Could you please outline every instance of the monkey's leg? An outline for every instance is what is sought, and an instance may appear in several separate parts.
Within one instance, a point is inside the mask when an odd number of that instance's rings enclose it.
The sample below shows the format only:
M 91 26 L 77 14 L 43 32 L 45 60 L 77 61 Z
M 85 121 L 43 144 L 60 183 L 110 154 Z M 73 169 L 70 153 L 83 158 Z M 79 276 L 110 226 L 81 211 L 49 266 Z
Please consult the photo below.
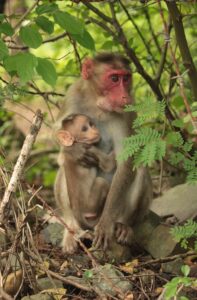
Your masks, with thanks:
M 122 212 L 122 216 L 118 220 L 116 227 L 116 234 L 117 242 L 123 244 L 130 244 L 133 237 L 133 231 L 131 226 L 142 221 L 144 217 L 148 212 L 148 207 L 149 209 L 152 199 L 152 184 L 149 173 L 146 168 L 142 167 L 137 170 L 136 177 L 132 185 L 127 194 L 126 199 L 125 207 Z
M 89 227 L 90 228 L 92 229 L 98 222 L 100 216 L 102 212 L 105 202 L 109 189 L 109 185 L 107 181 L 101 177 L 96 177 L 95 181 L 92 187 L 88 198 L 88 202 L 86 206 L 86 212 L 84 213 L 84 217 L 85 221 Z
M 71 209 L 68 195 L 66 179 L 65 175 L 64 168 L 65 167 L 61 166 L 57 174 L 54 189 L 55 194 L 55 198 L 57 205 L 60 209 L 63 216 L 63 218 L 68 227 L 64 229 L 64 234 L 62 242 L 62 246 L 63 252 L 70 254 L 75 252 L 77 250 L 78 246 L 77 241 L 74 239 L 74 232 L 77 236 L 81 230 L 81 229 L 76 220 Z M 68 228 L 73 232 L 73 233 L 69 232 Z

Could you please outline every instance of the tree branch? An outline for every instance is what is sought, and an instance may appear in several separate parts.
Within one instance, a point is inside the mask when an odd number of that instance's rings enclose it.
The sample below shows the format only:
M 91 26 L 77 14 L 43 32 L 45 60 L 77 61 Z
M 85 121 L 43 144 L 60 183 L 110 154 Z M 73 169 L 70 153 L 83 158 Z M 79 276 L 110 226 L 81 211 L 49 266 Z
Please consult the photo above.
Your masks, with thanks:
M 155 60 L 149 46 L 144 37 L 142 33 L 139 29 L 137 25 L 134 20 L 129 13 L 126 7 L 122 2 L 122 0 L 119 0 L 119 2 L 124 11 L 128 18 L 128 19 L 133 25 L 142 41 L 148 53 L 153 59 L 155 62 Z
M 147 8 L 144 9 L 145 15 L 145 16 L 147 20 L 149 27 L 150 31 L 156 46 L 159 52 L 161 52 L 161 48 L 158 41 L 157 37 L 153 29 L 152 24 L 150 20 L 150 18 Z
M 2 200 L 0 204 L 0 223 L 2 226 L 4 216 L 4 212 L 7 205 L 10 199 L 11 194 L 13 193 L 16 188 L 18 181 L 21 176 L 26 162 L 28 158 L 33 145 L 35 141 L 37 135 L 41 127 L 43 116 L 39 110 L 38 110 L 35 116 L 31 126 L 29 134 L 27 135 L 22 148 L 20 154 L 16 163 L 9 183 L 6 189 Z
M 159 65 L 156 77 L 155 78 L 155 82 L 156 80 L 157 84 L 159 84 L 162 73 L 165 65 L 167 52 L 169 42 L 170 32 L 172 28 L 171 22 L 169 20 L 168 31 L 168 35 L 165 40 L 164 48 L 163 49 L 162 54 Z
M 175 1 L 171 2 L 167 1 L 165 1 L 172 19 L 175 31 L 176 38 L 180 51 L 183 62 L 183 64 L 188 71 L 188 75 L 190 80 L 193 92 L 195 99 L 196 102 L 197 100 L 197 70 L 194 64 L 188 45 L 183 25 L 182 21 L 182 17 L 181 14 L 178 9 Z

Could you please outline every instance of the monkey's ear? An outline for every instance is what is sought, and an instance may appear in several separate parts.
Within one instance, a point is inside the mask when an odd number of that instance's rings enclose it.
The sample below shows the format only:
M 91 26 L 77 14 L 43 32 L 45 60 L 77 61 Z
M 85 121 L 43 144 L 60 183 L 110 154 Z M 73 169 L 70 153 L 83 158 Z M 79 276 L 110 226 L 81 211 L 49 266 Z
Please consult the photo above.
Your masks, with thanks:
M 82 65 L 82 69 L 81 74 L 83 79 L 87 80 L 91 78 L 92 74 L 93 74 L 94 64 L 93 60 L 90 58 L 86 58 Z
M 57 133 L 57 137 L 60 144 L 67 147 L 70 146 L 72 146 L 74 142 L 74 137 L 70 134 L 71 133 L 65 130 L 59 130 Z

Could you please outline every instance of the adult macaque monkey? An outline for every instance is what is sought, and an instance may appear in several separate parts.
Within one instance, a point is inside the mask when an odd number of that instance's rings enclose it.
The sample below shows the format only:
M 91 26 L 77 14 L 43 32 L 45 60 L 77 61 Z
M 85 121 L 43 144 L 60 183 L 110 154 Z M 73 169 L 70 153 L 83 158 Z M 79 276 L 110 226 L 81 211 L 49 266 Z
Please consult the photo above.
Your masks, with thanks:
M 73 114 L 62 121 L 62 128 L 56 132 L 57 138 L 59 142 L 63 147 L 63 162 L 67 179 L 69 202 L 75 218 L 79 225 L 83 229 L 93 229 L 97 223 L 102 212 L 109 188 L 109 183 L 104 178 L 97 176 L 99 169 L 106 173 L 112 172 L 116 165 L 114 153 L 113 151 L 108 155 L 96 147 L 101 137 L 99 131 L 91 119 L 85 115 Z M 80 151 L 80 147 L 75 147 L 76 143 L 82 144 L 84 150 L 87 146 L 87 151 L 92 153 L 98 162 L 98 168 L 94 166 L 89 166 L 89 167 L 79 164 L 77 159 Z M 73 185 L 75 189 L 72 189 Z M 69 189 L 70 185 L 71 189 Z
M 132 134 L 131 127 L 132 122 L 135 116 L 131 113 L 127 113 L 123 111 L 124 105 L 132 103 L 132 99 L 130 95 L 131 83 L 131 71 L 129 65 L 129 61 L 121 55 L 110 53 L 100 53 L 94 59 L 88 58 L 84 61 L 82 68 L 82 77 L 69 88 L 64 106 L 59 117 L 59 127 L 61 127 L 61 121 L 67 116 L 71 114 L 85 114 L 92 118 L 100 132 L 102 138 L 99 144 L 100 149 L 108 153 L 113 149 L 116 155 L 121 152 L 123 139 Z M 132 231 L 131 226 L 141 219 L 147 212 L 152 196 L 151 181 L 146 168 L 140 168 L 134 172 L 132 169 L 132 163 L 129 158 L 126 162 L 117 162 L 117 167 L 112 173 L 112 179 L 108 178 L 110 186 L 104 208 L 98 223 L 95 228 L 95 236 L 94 243 L 95 247 L 104 246 L 105 249 L 109 243 L 115 235 L 119 243 L 126 243 L 130 237 Z M 64 220 L 73 228 L 75 227 L 72 210 L 68 208 L 68 177 L 66 184 L 64 169 L 61 165 L 55 185 L 58 192 L 58 197 L 57 202 L 61 203 L 62 210 L 67 211 L 67 215 Z M 91 165 L 93 156 L 84 151 L 85 156 L 81 151 L 78 159 L 79 163 L 83 162 Z M 65 232 L 63 243 L 63 249 L 68 252 L 73 245 L 70 244 L 68 235 Z M 72 186 L 73 191 L 76 186 Z

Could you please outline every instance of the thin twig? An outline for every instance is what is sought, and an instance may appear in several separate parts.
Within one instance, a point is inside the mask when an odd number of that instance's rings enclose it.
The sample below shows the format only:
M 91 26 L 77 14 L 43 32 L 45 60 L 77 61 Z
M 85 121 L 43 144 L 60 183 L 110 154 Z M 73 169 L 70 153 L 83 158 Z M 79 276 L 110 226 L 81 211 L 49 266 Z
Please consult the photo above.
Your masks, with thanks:
M 15 36 L 16 34 L 16 29 L 18 29 L 19 28 L 21 24 L 29 13 L 31 13 L 31 12 L 37 5 L 40 0 L 36 0 L 34 4 L 33 2 L 33 4 L 23 15 L 15 26 L 14 28 L 15 32 Z
M 15 191 L 18 181 L 21 176 L 26 162 L 28 158 L 33 145 L 35 141 L 37 135 L 41 127 L 43 116 L 40 110 L 38 110 L 35 116 L 30 129 L 30 133 L 27 135 L 22 148 L 18 159 L 16 163 L 10 180 L 8 186 L 5 191 L 3 198 L 0 205 L 0 224 L 2 224 L 4 216 L 4 211 L 10 199 L 11 194 Z
M 197 253 L 194 251 L 190 251 L 192 252 L 182 253 L 184 254 L 179 254 L 163 258 L 155 259 L 140 263 L 139 266 L 140 267 L 155 264 L 169 262 L 174 260 L 178 258 L 185 258 L 192 255 L 194 255 Z
M 184 83 L 182 74 L 180 72 L 177 60 L 176 61 L 176 57 L 172 47 L 170 43 L 169 44 L 169 48 L 170 52 L 175 68 L 175 69 L 177 76 L 177 80 L 179 87 L 181 96 L 182 96 L 187 112 L 189 115 L 191 119 L 191 122 L 193 126 L 195 133 L 197 133 L 197 123 L 195 118 L 193 117 L 191 109 L 185 91 Z M 167 40 L 168 39 L 169 41 L 169 36 L 167 23 L 166 22 L 161 4 L 161 0 L 157 0 L 159 8 L 159 11 L 163 22 L 164 28 L 164 32 Z

